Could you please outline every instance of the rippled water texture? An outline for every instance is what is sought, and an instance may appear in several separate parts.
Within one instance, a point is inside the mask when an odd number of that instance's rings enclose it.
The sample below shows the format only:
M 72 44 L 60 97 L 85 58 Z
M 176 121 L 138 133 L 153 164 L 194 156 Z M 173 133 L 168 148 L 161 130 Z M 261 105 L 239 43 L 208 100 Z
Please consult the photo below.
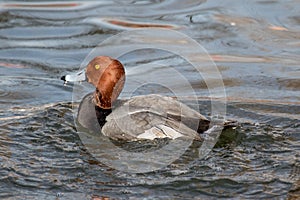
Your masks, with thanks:
M 139 198 L 152 199 L 206 199 L 210 198 L 245 199 L 300 199 L 300 91 L 300 41 L 300 6 L 297 0 L 265 1 L 196 1 L 192 0 L 180 1 L 171 0 L 155 1 L 146 0 L 140 1 L 95 1 L 67 2 L 55 1 L 39 3 L 35 1 L 1 1 L 0 6 L 0 194 L 0 199 L 86 199 L 105 197 L 113 199 Z M 227 118 L 237 120 L 239 124 L 236 130 L 224 131 L 214 149 L 203 159 L 197 159 L 198 144 L 192 144 L 184 155 L 172 164 L 160 170 L 147 173 L 134 174 L 118 171 L 101 163 L 90 154 L 82 143 L 74 125 L 73 106 L 77 107 L 79 102 L 72 102 L 72 85 L 64 86 L 60 79 L 63 74 L 77 71 L 83 61 L 93 48 L 106 39 L 122 31 L 133 30 L 139 28 L 162 28 L 179 31 L 194 39 L 206 49 L 222 75 L 227 97 Z M 186 103 L 191 106 L 199 105 L 204 115 L 210 115 L 210 95 L 205 81 L 215 81 L 213 76 L 205 80 L 199 76 L 187 61 L 171 52 L 154 49 L 146 49 L 127 53 L 120 57 L 129 73 L 122 99 L 131 95 L 125 92 L 136 87 L 140 82 L 135 80 L 166 79 L 175 83 L 186 99 Z M 187 78 L 196 93 L 197 99 L 191 98 L 188 90 L 169 75 L 164 66 L 171 66 Z M 158 85 L 152 84 L 137 88 L 133 94 L 158 93 L 172 95 L 170 91 Z M 213 84 L 210 91 L 218 92 L 220 88 Z M 151 64 L 152 68 L 138 68 L 145 64 Z M 91 92 L 94 88 L 86 87 L 86 92 Z M 209 65 L 204 65 L 204 70 L 210 70 Z M 124 148 L 132 148 L 131 144 L 127 143 Z M 225 100 L 215 97 L 213 101 Z

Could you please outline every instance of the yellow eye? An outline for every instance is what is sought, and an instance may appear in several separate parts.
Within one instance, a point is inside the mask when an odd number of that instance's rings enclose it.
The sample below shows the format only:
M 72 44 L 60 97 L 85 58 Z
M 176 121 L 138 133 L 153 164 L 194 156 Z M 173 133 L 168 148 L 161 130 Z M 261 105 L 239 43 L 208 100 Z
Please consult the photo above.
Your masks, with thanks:
M 96 70 L 100 69 L 100 65 L 98 64 L 97 64 L 94 66 Z

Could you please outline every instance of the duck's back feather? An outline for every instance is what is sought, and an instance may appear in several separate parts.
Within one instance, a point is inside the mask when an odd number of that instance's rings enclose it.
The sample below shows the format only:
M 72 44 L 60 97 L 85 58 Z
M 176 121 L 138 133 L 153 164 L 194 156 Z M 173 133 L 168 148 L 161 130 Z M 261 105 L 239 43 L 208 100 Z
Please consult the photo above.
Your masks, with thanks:
M 134 97 L 127 101 L 122 105 L 113 110 L 111 114 L 106 117 L 106 122 L 102 129 L 102 133 L 107 136 L 114 139 L 123 139 L 128 140 L 141 139 L 168 138 L 174 139 L 180 137 L 184 137 L 194 139 L 201 140 L 198 131 L 202 132 L 208 129 L 209 121 L 202 115 L 189 107 L 170 97 L 166 97 L 159 95 L 146 95 Z M 200 124 L 202 127 L 198 128 Z

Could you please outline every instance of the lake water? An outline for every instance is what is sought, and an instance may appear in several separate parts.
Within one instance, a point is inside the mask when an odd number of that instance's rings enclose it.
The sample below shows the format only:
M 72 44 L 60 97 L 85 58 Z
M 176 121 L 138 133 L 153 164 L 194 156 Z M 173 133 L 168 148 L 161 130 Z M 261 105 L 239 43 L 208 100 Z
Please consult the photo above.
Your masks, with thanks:
M 124 199 L 300 199 L 300 193 L 300 39 L 300 5 L 298 0 L 278 1 L 205 1 L 145 0 L 139 1 L 129 0 L 123 1 L 52 1 L 40 3 L 35 1 L 1 1 L 0 6 L 0 148 L 0 199 L 90 199 L 95 198 Z M 64 85 L 60 79 L 62 75 L 78 71 L 88 59 L 92 50 L 104 41 L 115 37 L 109 45 L 102 45 L 100 51 L 109 53 L 121 51 L 125 43 L 127 51 L 120 54 L 119 58 L 124 65 L 128 74 L 125 89 L 120 98 L 127 98 L 132 95 L 154 93 L 180 97 L 190 106 L 199 107 L 202 113 L 207 116 L 211 115 L 212 102 L 226 101 L 226 118 L 238 121 L 238 127 L 234 130 L 223 131 L 217 143 L 209 154 L 200 159 L 197 154 L 198 144 L 192 144 L 183 155 L 174 162 L 158 170 L 142 173 L 132 173 L 117 170 L 99 161 L 88 151 L 77 132 L 73 115 L 80 101 L 81 93 L 73 92 L 73 84 Z M 163 48 L 142 48 L 130 51 L 138 40 L 135 36 L 135 31 L 139 28 L 148 28 L 147 43 L 167 41 L 164 46 L 176 49 L 185 48 L 191 57 L 204 62 L 200 67 L 204 73 L 216 68 L 225 87 L 216 86 L 216 76 L 210 74 L 202 76 L 180 52 L 176 54 Z M 151 36 L 152 30 L 162 28 L 171 32 L 181 33 L 183 37 L 191 38 L 203 47 L 203 54 L 197 54 L 196 49 L 185 47 L 185 40 L 171 38 L 168 34 Z M 84 83 L 76 86 L 88 93 L 93 91 L 92 87 Z M 129 143 L 125 149 L 133 147 Z

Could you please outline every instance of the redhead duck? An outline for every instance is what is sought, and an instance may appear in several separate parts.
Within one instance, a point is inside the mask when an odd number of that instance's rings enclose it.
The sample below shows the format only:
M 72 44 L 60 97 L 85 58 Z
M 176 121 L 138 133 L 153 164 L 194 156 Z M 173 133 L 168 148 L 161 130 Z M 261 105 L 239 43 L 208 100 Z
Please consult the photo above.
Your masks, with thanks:
M 117 100 L 117 99 L 123 88 L 125 81 L 125 71 L 123 66 L 118 60 L 105 56 L 98 56 L 89 62 L 85 70 L 74 75 L 67 75 L 60 78 L 66 82 L 82 81 L 86 80 L 96 88 L 95 92 L 84 97 L 79 107 L 77 119 L 80 125 L 94 132 L 98 132 L 115 140 L 127 140 L 132 141 L 146 139 L 152 140 L 158 138 L 171 138 L 169 139 L 184 138 L 202 140 L 200 134 L 209 128 L 210 121 L 205 117 L 196 111 L 184 104 L 172 98 L 155 94 L 137 96 L 125 101 Z

